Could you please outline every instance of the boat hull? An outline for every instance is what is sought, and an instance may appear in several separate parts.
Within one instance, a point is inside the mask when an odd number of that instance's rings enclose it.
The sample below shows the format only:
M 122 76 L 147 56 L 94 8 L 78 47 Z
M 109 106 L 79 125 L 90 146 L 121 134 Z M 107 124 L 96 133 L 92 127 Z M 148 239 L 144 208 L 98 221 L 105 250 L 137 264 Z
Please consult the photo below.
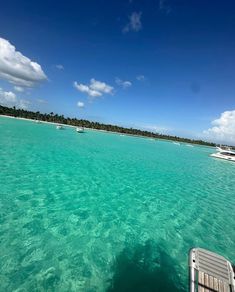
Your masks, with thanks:
M 228 161 L 232 161 L 235 162 L 235 157 L 230 157 L 223 155 L 222 155 L 219 153 L 214 153 L 212 154 L 211 155 L 211 156 L 216 158 L 223 159 Z
M 84 129 L 82 128 L 76 128 L 76 132 L 81 133 L 85 132 L 84 131 Z

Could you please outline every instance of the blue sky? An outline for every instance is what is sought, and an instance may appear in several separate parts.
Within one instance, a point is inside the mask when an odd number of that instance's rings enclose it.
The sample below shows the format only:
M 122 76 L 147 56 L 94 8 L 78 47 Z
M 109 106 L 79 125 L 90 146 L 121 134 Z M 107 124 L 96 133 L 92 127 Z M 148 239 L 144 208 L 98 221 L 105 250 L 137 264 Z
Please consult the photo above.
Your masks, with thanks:
M 45 112 L 51 112 L 109 123 L 148 129 L 188 137 L 202 138 L 235 144 L 235 1 L 183 0 L 153 0 L 85 1 L 5 1 L 1 4 L 0 17 L 0 91 L 0 103 L 11 105 L 15 102 L 17 106 Z M 32 62 L 36 62 L 39 67 L 33 67 Z

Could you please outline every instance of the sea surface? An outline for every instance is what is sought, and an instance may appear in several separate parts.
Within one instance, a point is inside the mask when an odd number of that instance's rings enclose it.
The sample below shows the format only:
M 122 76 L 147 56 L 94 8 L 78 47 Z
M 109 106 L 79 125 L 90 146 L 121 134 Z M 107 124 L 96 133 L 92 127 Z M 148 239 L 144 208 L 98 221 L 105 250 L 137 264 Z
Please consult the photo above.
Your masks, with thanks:
M 83 133 L 77 133 L 74 128 L 68 127 L 64 130 L 56 130 L 55 125 L 39 124 L 29 121 L 0 117 L 0 291 L 167 291 L 187 291 L 188 279 L 188 252 L 191 247 L 202 247 L 217 252 L 235 263 L 235 163 L 215 159 L 209 156 L 215 149 L 200 146 L 188 147 L 184 144 L 177 146 L 171 142 L 88 130 Z

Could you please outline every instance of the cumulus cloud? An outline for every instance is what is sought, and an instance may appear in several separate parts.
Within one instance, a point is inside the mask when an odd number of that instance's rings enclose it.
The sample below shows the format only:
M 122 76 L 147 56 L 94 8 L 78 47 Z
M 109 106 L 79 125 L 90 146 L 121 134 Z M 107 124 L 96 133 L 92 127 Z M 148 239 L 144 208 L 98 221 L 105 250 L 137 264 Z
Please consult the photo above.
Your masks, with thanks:
M 144 75 L 139 75 L 135 77 L 137 78 L 136 79 L 139 81 L 144 81 L 146 79 Z
M 47 79 L 47 77 L 38 63 L 32 61 L 21 53 L 17 51 L 15 47 L 7 40 L 0 38 L 0 78 L 6 80 L 11 83 L 17 86 L 32 87 L 41 82 Z
M 92 78 L 89 85 L 84 84 L 76 82 L 75 80 L 74 85 L 74 87 L 81 92 L 86 93 L 88 96 L 93 98 L 102 96 L 104 94 L 112 94 L 113 92 L 113 87 L 109 85 L 104 82 L 98 81 L 93 78 Z
M 222 113 L 221 114 L 219 118 L 211 122 L 212 126 L 212 127 L 207 130 L 206 129 L 203 133 L 205 137 L 214 141 L 221 143 L 226 143 L 235 145 L 235 110 L 231 110 L 233 111 L 226 111 Z
M 57 69 L 62 70 L 64 69 L 64 66 L 61 64 L 57 64 L 56 67 Z
M 119 78 L 115 78 L 115 80 L 116 84 L 120 86 L 125 89 L 133 85 L 132 84 L 130 81 L 124 81 Z
M 83 103 L 85 102 L 79 101 L 78 100 L 77 105 L 79 108 L 84 108 L 85 104 Z
M 101 82 L 96 80 L 92 78 L 90 82 L 90 87 L 92 90 L 96 90 L 103 93 L 111 94 L 113 90 L 113 87 L 112 87 L 108 85 L 104 82 Z
M 14 106 L 16 104 L 17 100 L 16 94 L 10 91 L 3 91 L 1 87 L 0 89 L 0 104 L 4 106 Z
M 86 93 L 88 96 L 93 97 L 97 97 L 102 96 L 102 93 L 98 91 L 94 90 L 91 89 L 90 86 L 82 84 L 80 84 L 75 81 L 74 83 L 74 87 L 78 90 L 83 93 Z
M 129 17 L 129 21 L 125 26 L 122 31 L 124 32 L 122 33 L 126 33 L 130 31 L 134 31 L 137 32 L 141 30 L 142 29 L 142 25 L 141 20 L 142 12 L 136 13 L 138 12 L 133 12 Z
M 11 107 L 15 106 L 19 108 L 26 109 L 27 109 L 30 103 L 28 100 L 20 99 L 16 96 L 16 94 L 10 91 L 3 91 L 2 87 L 1 89 L 0 87 L 0 104 L 4 106 Z

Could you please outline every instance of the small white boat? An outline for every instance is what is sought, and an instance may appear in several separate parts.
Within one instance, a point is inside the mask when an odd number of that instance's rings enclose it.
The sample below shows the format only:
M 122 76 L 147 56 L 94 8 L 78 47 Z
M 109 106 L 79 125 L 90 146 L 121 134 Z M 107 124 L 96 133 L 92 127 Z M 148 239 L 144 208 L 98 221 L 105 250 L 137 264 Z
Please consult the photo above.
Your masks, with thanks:
M 194 147 L 194 146 L 190 144 L 186 144 L 187 147 Z
M 36 120 L 35 123 L 39 123 L 38 124 L 42 122 L 40 120 Z
M 84 128 L 82 127 L 77 127 L 76 130 L 76 132 L 81 133 L 85 132 L 84 131 Z
M 172 143 L 178 146 L 182 145 L 178 142 L 174 142 Z
M 217 150 L 217 152 L 210 155 L 213 157 L 217 158 L 231 161 L 235 162 L 235 152 L 231 150 L 223 150 L 222 148 L 218 147 Z
M 64 129 L 62 125 L 57 125 L 56 128 L 57 129 L 59 130 Z

